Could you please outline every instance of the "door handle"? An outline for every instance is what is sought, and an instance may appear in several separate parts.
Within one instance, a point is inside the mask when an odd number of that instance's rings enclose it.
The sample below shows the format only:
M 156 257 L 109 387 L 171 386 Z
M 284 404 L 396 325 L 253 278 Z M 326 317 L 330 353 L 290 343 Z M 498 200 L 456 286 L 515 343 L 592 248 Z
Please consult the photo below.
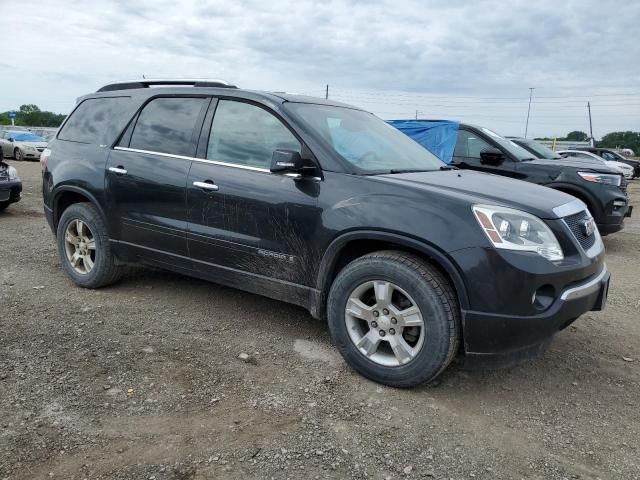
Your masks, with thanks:
M 122 166 L 118 166 L 116 167 L 109 167 L 108 169 L 109 171 L 114 173 L 117 175 L 125 175 L 127 174 L 127 170 L 123 167 Z
M 214 183 L 210 180 L 209 180 L 202 182 L 198 181 L 194 181 L 193 184 L 196 187 L 200 188 L 204 190 L 213 191 L 218 191 L 219 187 Z

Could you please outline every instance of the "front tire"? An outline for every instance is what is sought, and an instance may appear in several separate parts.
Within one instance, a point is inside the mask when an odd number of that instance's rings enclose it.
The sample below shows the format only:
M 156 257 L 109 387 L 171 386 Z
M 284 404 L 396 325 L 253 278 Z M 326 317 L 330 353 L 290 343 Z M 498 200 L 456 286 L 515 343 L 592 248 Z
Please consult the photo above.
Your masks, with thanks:
M 20 149 L 16 148 L 14 151 L 14 157 L 16 161 L 20 161 L 24 160 L 23 154 L 22 153 Z
M 4 202 L 0 202 L 0 212 L 4 211 L 10 204 L 12 202 L 8 201 L 2 201 Z
M 449 282 L 436 268 L 417 256 L 399 251 L 381 251 L 364 256 L 353 261 L 340 272 L 333 283 L 329 295 L 327 309 L 329 327 L 333 341 L 348 364 L 365 377 L 380 383 L 396 387 L 412 387 L 435 378 L 447 367 L 457 352 L 460 334 L 460 315 L 455 292 Z
M 63 213 L 57 226 L 57 244 L 59 257 L 63 268 L 68 277 L 77 285 L 84 288 L 98 288 L 114 283 L 121 277 L 122 267 L 116 264 L 116 259 L 112 252 L 105 223 L 96 207 L 89 203 L 78 203 L 70 206 Z

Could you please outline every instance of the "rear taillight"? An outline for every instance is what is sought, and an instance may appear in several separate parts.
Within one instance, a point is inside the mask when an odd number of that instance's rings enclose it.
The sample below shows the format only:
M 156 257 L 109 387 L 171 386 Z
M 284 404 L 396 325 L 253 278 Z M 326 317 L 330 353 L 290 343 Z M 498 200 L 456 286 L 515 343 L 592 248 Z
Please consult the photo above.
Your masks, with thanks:
M 40 161 L 42 172 L 46 172 L 48 164 L 48 160 L 51 154 L 51 150 L 47 148 L 45 149 L 44 149 L 40 156 Z

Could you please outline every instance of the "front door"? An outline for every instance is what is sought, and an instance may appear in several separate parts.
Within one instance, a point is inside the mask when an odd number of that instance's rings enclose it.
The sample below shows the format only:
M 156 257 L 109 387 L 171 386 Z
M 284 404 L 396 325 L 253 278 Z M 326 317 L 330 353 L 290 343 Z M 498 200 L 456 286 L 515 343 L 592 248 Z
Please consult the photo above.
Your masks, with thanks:
M 106 174 L 107 213 L 114 231 L 112 235 L 121 245 L 142 258 L 161 265 L 184 266 L 188 256 L 186 236 L 187 219 L 186 206 L 186 183 L 191 161 L 195 154 L 197 139 L 209 99 L 185 97 L 158 97 L 147 103 L 130 129 L 130 139 L 125 135 L 120 145 L 110 152 Z
M 317 198 L 321 184 L 320 179 L 305 178 L 296 179 L 289 175 L 271 173 L 269 169 L 273 151 L 277 149 L 302 150 L 301 142 L 273 113 L 253 104 L 229 100 L 219 100 L 209 136 L 206 141 L 206 158 L 193 161 L 187 184 L 187 201 L 189 214 L 188 241 L 190 254 L 205 275 L 231 285 L 269 295 L 269 282 L 275 281 L 274 289 L 289 287 L 301 291 L 297 286 L 313 284 L 311 271 L 317 255 L 312 252 L 313 238 L 320 220 Z M 280 298 L 278 293 L 271 292 L 273 297 Z M 261 288 L 250 288 L 257 283 Z

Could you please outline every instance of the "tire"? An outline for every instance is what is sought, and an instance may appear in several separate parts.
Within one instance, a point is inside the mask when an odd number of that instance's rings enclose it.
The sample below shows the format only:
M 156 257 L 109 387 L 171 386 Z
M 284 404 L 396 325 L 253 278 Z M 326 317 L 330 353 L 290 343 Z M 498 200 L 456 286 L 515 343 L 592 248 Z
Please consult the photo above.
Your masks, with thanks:
M 405 388 L 415 386 L 434 379 L 448 366 L 457 352 L 460 339 L 460 314 L 456 295 L 448 280 L 434 267 L 418 256 L 398 251 L 380 251 L 355 259 L 339 273 L 331 286 L 327 307 L 328 324 L 333 341 L 348 364 L 362 375 L 372 380 L 389 386 Z M 352 337 L 361 336 L 374 339 L 384 334 L 375 352 L 369 356 L 362 352 Z M 361 316 L 380 321 L 375 324 L 361 319 L 347 312 L 347 306 L 355 305 L 352 298 L 366 299 L 368 294 L 370 300 L 363 302 L 368 309 L 374 308 L 370 315 L 368 310 L 360 310 Z M 393 285 L 393 294 L 389 309 L 378 310 L 385 302 L 371 296 L 381 285 L 383 293 L 385 284 Z M 394 318 L 394 312 L 406 308 L 407 302 L 420 310 L 418 315 Z M 414 354 L 410 357 L 400 347 L 401 357 L 390 346 L 404 340 Z M 415 327 L 398 327 L 400 323 L 416 323 L 420 319 L 424 324 L 419 328 L 420 334 L 415 333 Z M 372 291 L 367 289 L 371 282 L 375 283 Z M 365 349 L 370 344 L 365 341 Z
M 4 153 L 2 149 L 0 147 L 0 162 L 3 162 L 4 160 Z
M 122 267 L 116 264 L 116 260 L 111 248 L 104 220 L 94 205 L 90 203 L 76 203 L 67 208 L 63 213 L 57 226 L 57 244 L 59 257 L 63 268 L 68 277 L 77 285 L 84 288 L 97 288 L 109 285 L 118 281 L 122 273 Z M 87 252 L 74 266 L 70 258 L 73 253 Z M 74 238 L 78 241 L 75 246 L 67 240 L 68 228 L 72 233 L 69 238 Z M 78 221 L 83 226 L 79 228 L 83 235 L 78 235 Z M 81 241 L 82 237 L 89 241 Z M 91 248 L 91 238 L 93 242 L 93 248 Z
M 6 201 L 2 201 L 4 202 L 0 202 L 0 212 L 4 211 L 10 204 L 12 202 Z
M 14 157 L 16 161 L 23 161 L 24 159 L 23 155 L 20 149 L 16 148 L 14 151 Z

